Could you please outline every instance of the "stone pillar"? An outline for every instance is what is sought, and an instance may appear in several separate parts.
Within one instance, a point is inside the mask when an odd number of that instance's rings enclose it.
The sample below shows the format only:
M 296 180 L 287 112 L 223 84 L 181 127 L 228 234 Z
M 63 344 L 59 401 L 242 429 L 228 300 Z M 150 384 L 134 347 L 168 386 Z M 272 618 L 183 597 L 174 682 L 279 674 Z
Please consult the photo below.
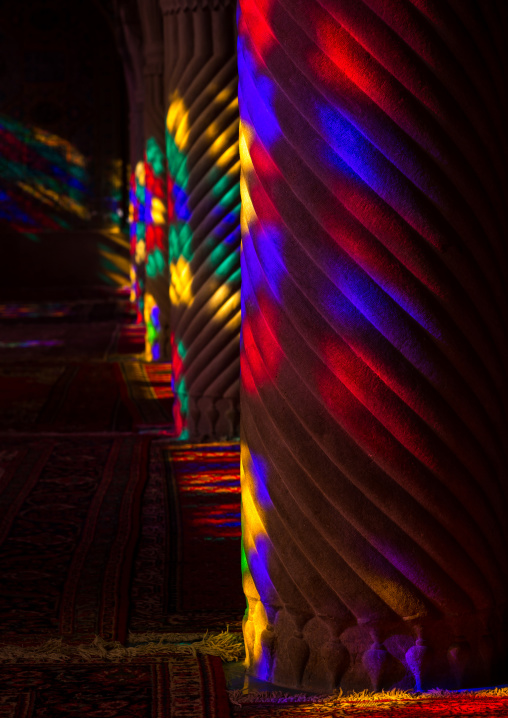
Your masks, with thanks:
M 170 357 L 169 325 L 170 319 L 168 257 L 168 241 L 166 215 L 166 200 L 165 115 L 163 84 L 164 52 L 162 14 L 157 0 L 137 0 L 143 34 L 144 79 L 144 125 L 145 203 L 146 278 L 145 283 L 144 316 L 146 328 L 146 360 L 164 360 Z
M 280 685 L 309 690 L 458 687 L 494 683 L 506 667 L 508 490 L 506 448 L 507 301 L 506 192 L 506 5 L 502 2 L 362 0 L 239 0 L 239 83 L 242 183 L 242 441 L 243 575 L 248 607 L 244 623 L 248 673 Z
M 145 225 L 145 178 L 144 155 L 144 93 L 142 37 L 137 7 L 131 0 L 117 0 L 114 4 L 118 22 L 117 43 L 122 57 L 127 90 L 129 110 L 130 170 L 129 195 L 129 223 L 131 243 L 131 300 L 137 307 L 137 320 L 140 324 L 144 319 L 145 266 L 146 260 Z
M 239 434 L 240 231 L 240 212 L 235 2 L 227 0 L 164 0 L 161 4 L 164 13 L 165 59 L 165 86 L 168 104 L 167 119 L 168 205 L 171 318 L 171 336 L 175 401 L 175 420 L 179 437 L 197 439 L 230 438 Z

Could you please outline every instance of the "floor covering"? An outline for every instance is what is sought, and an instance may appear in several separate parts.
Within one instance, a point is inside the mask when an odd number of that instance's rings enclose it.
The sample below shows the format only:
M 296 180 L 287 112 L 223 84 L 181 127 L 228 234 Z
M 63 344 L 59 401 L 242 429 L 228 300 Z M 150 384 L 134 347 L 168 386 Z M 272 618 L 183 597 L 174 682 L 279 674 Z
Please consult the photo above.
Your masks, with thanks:
M 508 691 L 414 694 L 313 696 L 281 691 L 262 692 L 272 687 L 244 679 L 241 663 L 241 623 L 244 607 L 240 576 L 240 518 L 239 447 L 237 443 L 188 444 L 173 439 L 171 365 L 143 362 L 144 337 L 142 328 L 134 324 L 128 304 L 117 297 L 108 302 L 103 300 L 0 303 L 0 691 L 0 718 L 52 718 L 60 716 L 93 716 L 97 718 L 231 718 L 323 716 L 395 716 L 402 718 L 508 716 Z M 230 659 L 229 700 L 220 656 Z
M 230 711 L 221 659 L 212 653 L 237 657 L 241 651 L 239 628 L 244 605 L 240 576 L 238 445 L 199 448 L 208 474 L 216 476 L 206 491 L 197 488 L 195 506 L 189 497 L 198 467 L 195 450 L 180 456 L 179 472 L 170 466 L 174 449 L 170 363 L 147 364 L 143 360 L 144 330 L 133 322 L 128 305 L 116 299 L 108 306 L 107 302 L 0 303 L 0 595 L 0 718 L 37 718 L 57 716 L 119 716 L 226 718 Z M 200 528 L 195 537 L 201 547 L 211 542 L 226 552 L 208 552 L 183 569 L 190 550 L 185 542 L 192 537 L 196 521 Z M 221 495 L 220 483 L 226 484 L 223 521 L 235 524 L 222 535 L 214 500 Z M 113 641 L 94 652 L 88 649 L 93 640 Z M 213 573 L 215 581 L 200 586 L 199 574 Z M 211 592 L 201 603 L 204 588 Z M 232 598 L 224 594 L 233 586 Z
M 121 662 L 104 661 L 65 663 L 21 663 L 2 664 L 0 674 L 0 717 L 5 718 L 64 718 L 90 716 L 98 718 L 228 718 L 230 713 L 220 659 L 214 656 L 179 653 L 162 658 L 149 655 Z
M 346 716 L 353 716 L 365 718 L 453 718 L 460 716 L 471 718 L 495 717 L 504 718 L 508 713 L 508 689 L 496 689 L 486 691 L 458 692 L 435 691 L 424 694 L 396 692 L 374 694 L 366 692 L 349 696 L 317 697 L 313 702 L 309 702 L 309 697 L 302 696 L 300 700 L 294 696 L 268 695 L 262 693 L 245 697 L 238 691 L 229 694 L 235 718 L 257 718 L 262 715 L 271 718 L 335 718 Z

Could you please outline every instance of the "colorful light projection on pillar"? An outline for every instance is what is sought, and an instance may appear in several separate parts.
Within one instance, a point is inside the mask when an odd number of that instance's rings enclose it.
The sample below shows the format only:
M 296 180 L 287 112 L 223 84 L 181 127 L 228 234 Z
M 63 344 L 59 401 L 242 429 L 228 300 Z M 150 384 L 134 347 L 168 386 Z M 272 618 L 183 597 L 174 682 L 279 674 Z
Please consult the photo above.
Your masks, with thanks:
M 190 123 L 190 114 L 183 100 L 178 93 L 173 94 L 167 117 L 166 147 L 168 163 L 168 203 L 170 294 L 173 330 L 172 348 L 175 401 L 175 423 L 181 439 L 188 437 L 189 394 L 193 392 L 187 381 L 187 366 L 191 360 L 196 362 L 197 347 L 201 339 L 193 334 L 188 327 L 198 323 L 207 325 L 210 345 L 214 334 L 223 331 L 232 341 L 239 330 L 240 316 L 240 228 L 239 166 L 237 135 L 237 107 L 236 84 L 231 84 L 214 96 L 207 111 L 213 116 L 220 116 L 219 107 L 228 119 L 224 126 L 217 120 L 202 129 L 201 136 Z M 211 354 L 210 363 L 216 358 Z
M 169 285 L 170 300 L 173 308 L 192 304 L 192 275 L 190 267 L 192 233 L 188 220 L 190 216 L 186 204 L 186 189 L 188 181 L 187 161 L 184 152 L 188 132 L 187 115 L 182 101 L 176 93 L 170 105 L 167 116 L 166 139 L 166 150 L 168 166 L 167 188 L 168 198 L 169 250 Z M 183 440 L 188 438 L 187 418 L 188 414 L 188 393 L 183 369 L 186 355 L 186 349 L 181 339 L 177 339 L 172 331 L 171 340 L 172 364 L 172 386 L 174 394 L 174 415 L 176 436 Z
M 193 255 L 192 248 L 192 231 L 189 223 L 190 213 L 187 203 L 187 187 L 189 179 L 185 149 L 188 137 L 188 128 L 187 113 L 182 99 L 176 93 L 169 107 L 167 118 L 166 147 L 168 166 L 168 187 L 169 256 L 170 270 L 170 298 L 173 306 L 190 305 L 193 299 L 192 290 L 192 275 L 190 264 Z
M 283 605 L 269 576 L 270 557 L 273 551 L 267 531 L 270 513 L 274 509 L 267 490 L 268 466 L 261 456 L 250 453 L 248 448 L 244 443 L 241 448 L 241 460 L 240 464 L 242 505 L 242 557 L 241 564 L 243 588 L 247 603 L 243 624 L 246 652 L 246 667 L 258 677 L 264 680 L 270 680 L 273 676 L 273 658 L 274 626 L 278 610 Z
M 241 524 L 239 506 L 240 493 L 239 470 L 239 445 L 217 444 L 213 443 L 208 445 L 183 445 L 173 450 L 171 458 L 174 468 L 174 472 L 182 498 L 182 506 L 188 515 L 187 521 L 195 536 L 203 536 L 209 541 L 223 541 L 241 538 Z
M 145 342 L 145 356 L 147 361 L 158 361 L 160 358 L 160 347 L 159 343 L 160 325 L 159 308 L 153 296 L 146 291 L 144 301 L 144 320 L 146 329 Z
M 146 340 L 146 357 L 148 361 L 161 359 L 161 351 L 159 340 L 160 331 L 159 310 L 153 292 L 145 295 L 147 278 L 154 281 L 166 273 L 165 242 L 166 220 L 165 191 L 165 160 L 163 152 L 154 138 L 149 138 L 146 145 L 145 160 L 138 162 L 130 181 L 130 200 L 129 215 L 131 242 L 131 301 L 136 305 L 138 312 L 137 323 L 144 321 L 147 327 Z
M 149 138 L 146 145 L 145 158 L 145 196 L 144 200 L 145 216 L 145 248 L 146 254 L 145 269 L 147 286 L 155 285 L 162 282 L 167 274 L 167 252 L 165 248 L 166 228 L 166 161 L 163 151 L 154 138 Z M 144 305 L 144 319 L 147 330 L 146 335 L 146 361 L 158 361 L 161 357 L 161 339 L 160 310 L 153 292 L 147 290 Z
M 137 312 L 136 323 L 142 323 L 144 319 L 145 266 L 146 262 L 146 236 L 145 191 L 146 176 L 145 171 L 145 162 L 139 161 L 131 175 L 129 194 L 129 217 L 131 248 L 131 302 L 135 305 Z
M 90 192 L 85 158 L 74 146 L 62 138 L 34 127 L 29 127 L 13 119 L 0 115 L 0 222 L 37 240 L 37 231 L 56 230 L 80 226 L 91 217 L 87 203 Z
M 496 516 L 498 468 L 503 462 L 498 418 L 503 413 L 494 387 L 501 385 L 500 347 L 506 342 L 493 324 L 500 308 L 492 286 L 502 274 L 487 270 L 496 244 L 480 222 L 482 202 L 474 203 L 479 152 L 468 150 L 460 160 L 462 138 L 444 130 L 455 125 L 438 112 L 463 113 L 432 101 L 443 96 L 415 48 L 405 49 L 415 66 L 386 69 L 393 42 L 402 53 L 402 41 L 361 2 L 380 35 L 356 17 L 352 3 L 277 3 L 265 0 L 240 0 L 239 43 L 242 185 L 242 370 L 245 452 L 244 569 L 250 605 L 245 627 L 249 670 L 262 678 L 268 676 L 262 653 L 272 631 L 257 625 L 258 602 L 268 603 L 271 574 L 285 605 L 289 603 L 281 578 L 270 569 L 284 548 L 276 533 L 267 529 L 272 519 L 263 472 L 252 459 L 255 451 L 277 466 L 281 486 L 290 485 L 296 514 L 308 516 L 310 482 L 315 484 L 331 523 L 312 527 L 317 549 L 308 569 L 314 583 L 334 566 L 311 614 L 318 615 L 325 589 L 347 604 L 354 623 L 364 626 L 373 615 L 403 620 L 415 616 L 426 620 L 435 608 L 444 615 L 489 603 L 487 596 L 501 595 L 506 553 L 501 552 L 504 519 Z M 353 567 L 351 595 L 336 579 L 341 561 Z M 447 260 L 450 248 L 465 254 L 462 269 Z M 313 472 L 301 448 L 326 470 Z M 363 502 L 362 517 L 354 509 L 353 495 Z M 337 542 L 338 524 L 345 528 Z

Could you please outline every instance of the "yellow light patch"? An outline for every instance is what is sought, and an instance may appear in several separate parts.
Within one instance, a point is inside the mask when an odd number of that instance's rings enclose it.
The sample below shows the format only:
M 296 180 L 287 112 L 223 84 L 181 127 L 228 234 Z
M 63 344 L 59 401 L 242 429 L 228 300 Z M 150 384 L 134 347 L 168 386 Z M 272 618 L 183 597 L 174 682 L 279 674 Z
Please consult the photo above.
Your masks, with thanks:
M 180 96 L 178 92 L 175 92 L 170 103 L 167 116 L 167 127 L 169 132 L 173 138 L 178 149 L 181 151 L 185 149 L 189 132 L 188 111 L 183 100 Z
M 145 166 L 144 162 L 141 161 L 136 164 L 135 173 L 136 178 L 140 185 L 144 187 L 145 185 Z
M 113 225 L 108 229 L 104 229 L 98 230 L 99 234 L 100 234 L 122 247 L 129 250 L 130 242 L 124 235 L 118 227 Z
M 39 184 L 32 186 L 26 183 L 18 182 L 17 186 L 28 194 L 45 203 L 53 207 L 57 207 L 76 215 L 84 219 L 89 219 L 89 212 L 87 208 L 69 197 L 63 196 L 52 190 Z
M 118 271 L 123 273 L 124 277 L 124 282 L 129 273 L 130 262 L 127 258 L 120 256 L 113 252 L 103 249 L 100 250 L 100 255 L 106 259 L 110 262 L 116 267 Z
M 153 223 L 157 225 L 162 225 L 165 221 L 165 217 L 166 209 L 163 202 L 159 198 L 153 197 L 151 205 L 151 211 Z
M 131 266 L 130 271 L 130 279 L 131 287 L 130 296 L 129 298 L 131 303 L 135 303 L 137 299 L 136 294 L 134 289 L 134 285 L 136 281 L 137 278 L 136 273 L 134 267 Z
M 229 146 L 226 150 L 221 156 L 217 158 L 216 163 L 217 167 L 222 167 L 228 165 L 232 160 L 238 156 L 239 148 L 239 143 L 237 142 Z
M 33 131 L 33 136 L 36 141 L 47 146 L 64 150 L 66 159 L 68 162 L 80 167 L 86 167 L 86 159 L 76 148 L 67 141 L 57 136 L 42 130 L 34 128 Z
M 110 271 L 103 271 L 104 275 L 111 279 L 119 288 L 123 288 L 127 286 L 126 283 L 126 276 Z M 136 298 L 132 299 L 132 289 L 131 294 L 130 300 L 134 302 Z
M 240 290 L 239 290 L 229 297 L 217 311 L 214 316 L 214 320 L 219 321 L 226 315 L 230 314 L 234 309 L 240 307 Z M 232 320 L 227 324 L 231 324 Z M 240 314 L 237 315 L 240 317 Z
M 135 257 L 135 261 L 138 265 L 146 261 L 146 245 L 144 240 L 138 240 L 136 244 Z
M 153 308 L 157 306 L 156 302 L 154 298 L 151 294 L 147 292 L 144 298 L 144 318 L 145 326 L 149 326 L 151 315 Z M 152 346 L 151 345 L 148 338 L 148 331 L 145 334 L 145 358 L 147 362 L 152 362 L 153 360 Z
M 242 234 L 243 235 L 249 231 L 249 226 L 251 226 L 258 221 L 256 213 L 253 205 L 250 196 L 246 180 L 244 175 L 242 172 L 240 179 L 241 210 L 241 216 L 240 218 Z
M 224 104 L 228 101 L 234 91 L 235 93 L 235 98 L 236 96 L 236 88 L 228 87 L 226 87 L 216 96 L 215 101 L 219 104 Z
M 174 305 L 185 304 L 189 307 L 193 300 L 192 285 L 193 276 L 189 263 L 181 255 L 176 262 L 171 262 L 170 267 L 170 297 L 171 301 Z
M 242 540 L 248 566 L 250 557 L 257 552 L 257 543 L 260 537 L 267 538 L 267 532 L 255 503 L 254 498 L 256 491 L 256 484 L 252 469 L 252 460 L 247 446 L 243 445 L 240 467 L 242 494 Z M 243 586 L 244 592 L 247 597 L 255 600 L 255 602 L 249 601 L 248 618 L 254 625 L 254 640 L 251 649 L 252 653 L 250 658 L 252 662 L 249 668 L 255 670 L 262 660 L 262 651 L 261 636 L 269 622 L 261 598 L 250 571 L 246 570 L 243 574 Z

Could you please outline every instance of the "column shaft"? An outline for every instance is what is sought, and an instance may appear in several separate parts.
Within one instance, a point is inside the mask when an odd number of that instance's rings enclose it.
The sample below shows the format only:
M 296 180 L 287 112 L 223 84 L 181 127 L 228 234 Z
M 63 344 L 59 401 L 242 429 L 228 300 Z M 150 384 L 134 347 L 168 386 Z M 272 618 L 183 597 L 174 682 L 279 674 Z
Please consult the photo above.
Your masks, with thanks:
M 165 82 L 168 99 L 166 142 L 169 178 L 169 203 L 168 207 L 172 354 L 175 396 L 175 419 L 180 436 L 198 439 L 238 436 L 240 296 L 240 212 L 235 4 L 227 2 L 180 2 L 163 3 L 166 53 Z
M 359 0 L 240 0 L 238 48 L 242 183 L 242 475 L 244 586 L 249 605 L 244 628 L 249 673 L 281 685 L 319 690 L 406 687 L 457 687 L 493 681 L 506 658 L 508 500 L 506 446 L 507 295 L 506 200 L 506 52 L 502 28 L 507 26 L 504 2 Z

